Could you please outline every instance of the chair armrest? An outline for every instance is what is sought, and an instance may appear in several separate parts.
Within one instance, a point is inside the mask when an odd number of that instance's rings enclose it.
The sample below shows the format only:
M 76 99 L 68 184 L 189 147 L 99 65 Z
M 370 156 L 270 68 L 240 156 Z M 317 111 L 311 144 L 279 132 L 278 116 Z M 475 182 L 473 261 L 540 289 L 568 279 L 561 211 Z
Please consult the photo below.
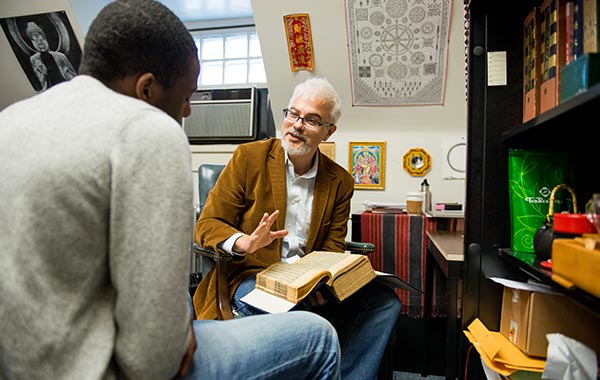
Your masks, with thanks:
M 246 255 L 238 255 L 230 254 L 222 250 L 214 251 L 201 247 L 194 242 L 192 249 L 194 253 L 210 260 L 214 261 L 214 269 L 216 272 L 216 291 L 218 314 L 218 319 L 222 320 L 233 319 L 233 316 L 230 301 L 230 294 L 228 282 L 228 267 L 230 262 L 239 261 L 243 259 Z
M 352 253 L 357 254 L 370 254 L 374 252 L 375 250 L 375 245 L 372 243 L 364 242 L 360 242 L 346 241 L 346 249 Z
M 222 250 L 215 251 L 200 247 L 197 243 L 193 242 L 192 251 L 196 254 L 198 254 L 204 257 L 210 258 L 216 262 L 221 261 L 238 261 L 242 260 L 245 256 L 245 254 L 231 254 Z
M 223 251 L 214 251 L 204 248 L 200 247 L 197 243 L 194 242 L 192 248 L 193 252 L 200 255 L 211 259 L 215 261 L 219 261 L 223 260 L 227 261 L 232 259 L 232 255 L 229 254 Z

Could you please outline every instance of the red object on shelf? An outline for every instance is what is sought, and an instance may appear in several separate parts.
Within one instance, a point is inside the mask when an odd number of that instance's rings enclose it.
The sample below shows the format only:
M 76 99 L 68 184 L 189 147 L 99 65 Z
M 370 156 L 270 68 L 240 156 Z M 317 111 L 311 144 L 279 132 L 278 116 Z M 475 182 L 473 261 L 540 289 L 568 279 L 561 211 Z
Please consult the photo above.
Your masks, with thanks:
M 596 233 L 596 229 L 592 223 L 588 220 L 586 214 L 563 213 L 559 213 L 553 215 L 553 229 L 557 232 L 573 234 Z

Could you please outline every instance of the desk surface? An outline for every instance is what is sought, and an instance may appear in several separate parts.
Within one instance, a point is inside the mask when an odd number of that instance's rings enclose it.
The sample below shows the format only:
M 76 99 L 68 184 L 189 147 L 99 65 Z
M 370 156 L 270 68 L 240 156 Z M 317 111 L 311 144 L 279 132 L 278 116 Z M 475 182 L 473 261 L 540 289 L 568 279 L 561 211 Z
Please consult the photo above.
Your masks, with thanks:
M 438 249 L 447 261 L 464 261 L 463 236 L 463 232 L 457 231 L 427 231 L 427 236 Z

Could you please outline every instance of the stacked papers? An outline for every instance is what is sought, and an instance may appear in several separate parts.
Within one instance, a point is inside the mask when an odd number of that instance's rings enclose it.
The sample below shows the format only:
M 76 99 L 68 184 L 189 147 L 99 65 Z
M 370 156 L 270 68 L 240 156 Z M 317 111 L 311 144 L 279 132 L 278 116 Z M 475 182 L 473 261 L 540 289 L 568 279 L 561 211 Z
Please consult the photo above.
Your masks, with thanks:
M 406 204 L 402 203 L 386 202 L 382 202 L 364 201 L 363 203 L 365 206 L 365 210 L 374 213 L 401 213 L 406 212 Z
M 434 217 L 445 218 L 464 218 L 464 211 L 460 210 L 456 211 L 432 211 L 431 210 L 430 215 Z

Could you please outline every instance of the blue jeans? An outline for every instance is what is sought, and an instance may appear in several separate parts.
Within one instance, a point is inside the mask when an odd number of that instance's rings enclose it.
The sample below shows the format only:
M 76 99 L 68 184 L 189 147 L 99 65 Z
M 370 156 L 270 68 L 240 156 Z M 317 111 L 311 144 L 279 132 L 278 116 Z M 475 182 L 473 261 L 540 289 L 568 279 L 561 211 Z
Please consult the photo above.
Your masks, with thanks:
M 295 308 L 311 311 L 327 319 L 336 328 L 341 348 L 341 375 L 343 380 L 365 380 L 376 379 L 378 369 L 389 338 L 401 309 L 401 303 L 393 290 L 386 286 L 375 282 L 371 282 L 342 302 L 329 301 L 326 305 L 319 307 L 312 307 L 301 304 Z M 256 276 L 252 275 L 245 279 L 235 292 L 232 303 L 235 313 L 238 317 L 265 313 L 244 303 L 240 299 L 254 288 Z M 295 314 L 295 311 L 286 314 Z
M 209 320 L 195 320 L 193 325 L 197 346 L 189 374 L 184 379 L 189 380 L 226 379 L 230 380 L 241 379 L 247 380 L 316 379 L 340 379 L 340 369 L 339 365 L 340 349 L 335 330 L 325 319 L 307 312 L 255 316 L 225 321 Z

